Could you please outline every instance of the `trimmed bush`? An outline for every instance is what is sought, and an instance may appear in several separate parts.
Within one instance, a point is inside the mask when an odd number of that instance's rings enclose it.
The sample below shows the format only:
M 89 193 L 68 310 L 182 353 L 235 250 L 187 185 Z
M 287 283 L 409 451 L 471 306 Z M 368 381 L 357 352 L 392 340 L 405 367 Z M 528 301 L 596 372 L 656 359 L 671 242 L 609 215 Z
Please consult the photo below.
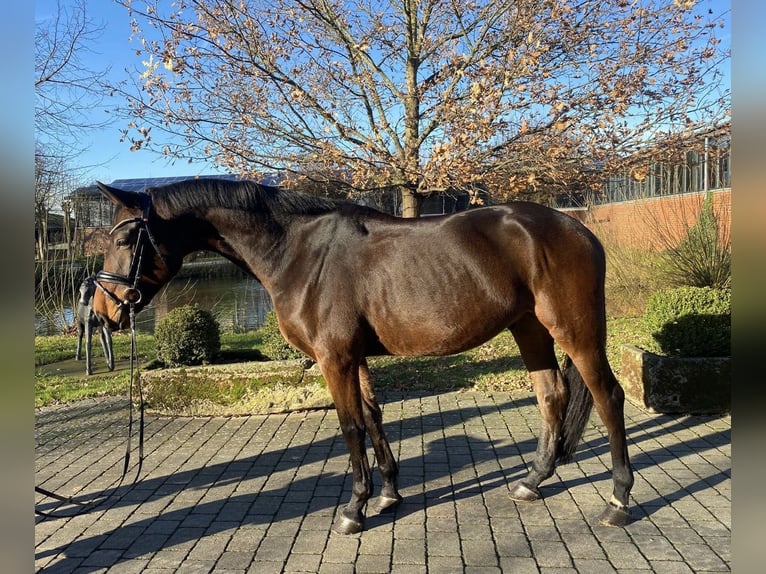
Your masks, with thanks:
M 155 330 L 155 341 L 158 360 L 168 367 L 173 367 L 197 365 L 211 362 L 214 356 L 219 353 L 221 347 L 220 340 L 220 327 L 210 312 L 201 309 L 196 305 L 185 305 L 171 310 L 157 323 Z
M 265 315 L 264 324 L 257 330 L 261 337 L 261 346 L 260 351 L 271 360 L 282 360 L 303 359 L 307 358 L 305 354 L 288 343 L 282 335 L 279 329 L 277 317 L 275 311 L 271 311 Z
M 685 357 L 712 357 L 731 356 L 731 293 L 729 289 L 716 289 L 709 287 L 680 287 L 656 292 L 650 299 L 643 317 L 644 326 L 651 335 L 656 346 L 646 350 L 670 356 Z

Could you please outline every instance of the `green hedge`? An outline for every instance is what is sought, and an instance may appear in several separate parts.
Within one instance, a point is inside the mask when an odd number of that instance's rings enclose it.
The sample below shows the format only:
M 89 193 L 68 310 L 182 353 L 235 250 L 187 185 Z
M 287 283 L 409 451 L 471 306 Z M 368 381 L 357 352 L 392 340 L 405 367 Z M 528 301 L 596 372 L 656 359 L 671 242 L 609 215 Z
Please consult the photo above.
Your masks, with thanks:
M 201 309 L 196 305 L 184 305 L 171 310 L 157 323 L 155 330 L 155 340 L 158 360 L 168 367 L 189 366 L 210 363 L 221 348 L 220 337 L 220 327 L 210 312 Z
M 686 286 L 658 291 L 649 300 L 643 318 L 644 326 L 651 335 L 655 346 L 647 350 L 671 356 L 688 357 L 704 357 L 731 356 L 731 293 L 729 289 L 717 289 L 709 287 L 690 287 Z
M 304 359 L 308 357 L 305 354 L 288 343 L 282 335 L 279 329 L 277 317 L 275 311 L 271 311 L 265 315 L 264 323 L 258 330 L 261 340 L 260 351 L 271 360 L 281 360 Z

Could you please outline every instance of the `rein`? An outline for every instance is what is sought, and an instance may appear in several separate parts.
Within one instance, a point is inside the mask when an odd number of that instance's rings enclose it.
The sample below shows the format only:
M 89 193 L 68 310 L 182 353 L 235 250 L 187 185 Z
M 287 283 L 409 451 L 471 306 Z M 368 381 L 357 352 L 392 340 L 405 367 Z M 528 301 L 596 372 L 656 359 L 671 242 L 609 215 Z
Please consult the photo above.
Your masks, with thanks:
M 102 270 L 96 273 L 94 284 L 109 298 L 120 307 L 128 306 L 131 331 L 129 407 L 128 433 L 122 475 L 110 494 L 105 496 L 106 488 L 101 494 L 86 502 L 80 502 L 70 496 L 66 496 L 35 486 L 35 491 L 43 495 L 76 507 L 73 512 L 63 514 L 56 511 L 42 511 L 35 507 L 35 513 L 44 517 L 69 517 L 103 504 L 113 496 L 123 484 L 129 469 L 134 421 L 134 412 L 133 389 L 138 360 L 136 342 L 135 317 L 135 306 L 144 298 L 140 290 L 141 268 L 147 241 L 166 265 L 167 263 L 148 225 L 152 201 L 148 200 L 144 205 L 141 217 L 128 218 L 119 222 L 110 230 L 109 235 L 125 225 L 136 223 L 140 224 L 138 235 L 131 261 L 129 274 L 127 276 Z M 136 485 L 141 471 L 143 460 L 144 430 L 144 406 L 142 390 L 139 379 L 136 383 L 139 396 L 138 466 L 131 486 Z M 103 283 L 122 285 L 128 287 L 124 294 L 124 300 L 120 300 L 115 293 L 105 287 Z M 126 297 L 130 293 L 134 297 Z
M 62 503 L 52 511 L 44 511 L 35 507 L 35 514 L 47 518 L 65 518 L 74 516 L 106 503 L 110 498 L 116 494 L 127 476 L 130 462 L 134 420 L 134 413 L 133 388 L 135 379 L 138 392 L 139 412 L 138 461 L 136 473 L 130 486 L 134 486 L 137 482 L 141 472 L 144 455 L 144 414 L 145 410 L 140 378 L 136 376 L 138 357 L 136 342 L 135 319 L 135 307 L 131 303 L 130 310 L 131 338 L 130 365 L 130 378 L 128 395 L 129 407 L 129 415 L 126 448 L 123 467 L 121 476 L 115 485 L 108 487 L 88 501 L 79 501 L 70 496 L 65 496 L 35 485 L 35 491 L 44 496 L 55 499 Z M 64 504 L 71 504 L 74 508 L 58 510 Z M 113 489 L 110 493 L 105 495 L 108 489 Z

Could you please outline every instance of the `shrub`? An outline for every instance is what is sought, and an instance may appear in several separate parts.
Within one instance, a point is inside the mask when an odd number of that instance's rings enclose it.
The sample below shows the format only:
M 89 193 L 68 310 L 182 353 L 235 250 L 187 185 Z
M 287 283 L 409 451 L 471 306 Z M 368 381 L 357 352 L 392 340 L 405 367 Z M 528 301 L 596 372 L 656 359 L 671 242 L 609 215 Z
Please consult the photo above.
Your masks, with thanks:
M 196 305 L 184 305 L 171 310 L 157 323 L 155 330 L 155 340 L 158 360 L 168 367 L 188 366 L 211 362 L 213 358 L 220 350 L 220 330 L 218 324 L 210 312 L 201 309 Z
M 712 194 L 708 194 L 703 201 L 696 223 L 689 228 L 685 237 L 678 245 L 667 250 L 664 254 L 668 278 L 674 285 L 702 287 L 729 288 L 731 279 L 731 253 L 728 229 L 721 229 L 721 224 L 713 206 Z
M 651 335 L 656 346 L 647 350 L 671 356 L 690 357 L 731 356 L 731 290 L 706 287 L 679 287 L 658 291 L 650 298 L 643 319 L 644 326 Z
M 271 360 L 305 359 L 306 355 L 288 343 L 282 335 L 279 329 L 277 317 L 275 311 L 271 311 L 265 315 L 264 323 L 258 330 L 261 337 L 261 352 Z

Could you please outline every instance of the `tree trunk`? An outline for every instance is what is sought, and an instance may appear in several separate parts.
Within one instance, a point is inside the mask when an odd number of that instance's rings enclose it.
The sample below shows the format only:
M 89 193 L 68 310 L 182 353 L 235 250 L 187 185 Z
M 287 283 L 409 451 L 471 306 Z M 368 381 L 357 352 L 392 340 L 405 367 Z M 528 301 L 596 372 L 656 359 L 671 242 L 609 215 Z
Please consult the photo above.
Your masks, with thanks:
M 48 238 L 48 221 L 47 212 L 43 211 L 42 215 L 39 216 L 38 225 L 37 250 L 39 259 L 42 261 L 46 260 L 47 256 Z
M 63 220 L 65 240 L 67 246 L 66 251 L 68 257 L 71 257 L 75 254 L 72 236 L 71 221 L 70 217 L 71 211 L 71 204 L 67 201 L 63 201 L 62 206 L 64 218 Z
M 423 196 L 419 194 L 414 190 L 404 186 L 401 188 L 402 212 L 402 218 L 416 218 L 420 216 L 420 212 L 423 200 Z

